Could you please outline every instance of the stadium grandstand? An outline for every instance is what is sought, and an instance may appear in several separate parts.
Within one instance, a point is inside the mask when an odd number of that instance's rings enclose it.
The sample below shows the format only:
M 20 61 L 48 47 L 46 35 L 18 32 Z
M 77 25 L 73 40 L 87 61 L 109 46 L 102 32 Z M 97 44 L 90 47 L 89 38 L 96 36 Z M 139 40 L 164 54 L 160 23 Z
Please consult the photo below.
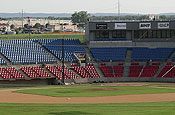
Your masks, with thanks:
M 82 83 L 105 82 L 138 82 L 142 81 L 151 82 L 175 82 L 175 21 L 168 21 L 164 22 L 160 21 L 131 21 L 125 22 L 121 21 L 117 22 L 109 21 L 107 22 L 88 22 L 86 25 L 86 29 L 85 42 L 83 43 L 78 39 L 27 39 L 23 40 L 19 39 L 11 40 L 0 40 L 0 84 L 9 84 L 18 86 L 37 85 L 61 84 L 62 82 L 71 83 Z

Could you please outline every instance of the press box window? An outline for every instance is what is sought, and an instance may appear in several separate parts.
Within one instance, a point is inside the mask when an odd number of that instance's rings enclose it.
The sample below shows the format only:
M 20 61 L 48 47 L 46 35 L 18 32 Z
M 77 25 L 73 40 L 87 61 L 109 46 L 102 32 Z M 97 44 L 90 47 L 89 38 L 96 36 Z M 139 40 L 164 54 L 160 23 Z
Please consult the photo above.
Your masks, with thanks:
M 102 30 L 100 31 L 96 31 L 95 34 L 96 38 L 109 38 L 109 31 Z

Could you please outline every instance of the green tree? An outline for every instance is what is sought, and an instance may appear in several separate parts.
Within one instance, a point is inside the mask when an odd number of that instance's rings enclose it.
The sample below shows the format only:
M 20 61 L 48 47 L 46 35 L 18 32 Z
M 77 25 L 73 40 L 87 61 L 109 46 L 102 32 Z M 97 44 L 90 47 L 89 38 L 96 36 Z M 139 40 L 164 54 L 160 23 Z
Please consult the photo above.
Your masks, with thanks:
M 15 29 L 15 27 L 13 23 L 10 27 L 11 31 L 13 29 Z
M 5 32 L 6 31 L 6 27 L 3 27 L 2 30 L 2 32 Z
M 16 34 L 19 34 L 19 28 L 16 28 L 15 30 Z
M 24 24 L 24 28 L 28 28 L 29 25 L 28 24 Z
M 41 26 L 41 24 L 39 23 L 37 23 L 32 27 L 35 28 L 39 29 Z
M 87 22 L 90 15 L 90 14 L 87 13 L 87 11 L 78 11 L 80 12 L 76 12 L 73 14 L 72 15 L 71 19 L 73 23 L 81 27 L 85 27 L 85 23 Z
M 48 23 L 44 26 L 47 28 L 47 26 L 51 25 Z

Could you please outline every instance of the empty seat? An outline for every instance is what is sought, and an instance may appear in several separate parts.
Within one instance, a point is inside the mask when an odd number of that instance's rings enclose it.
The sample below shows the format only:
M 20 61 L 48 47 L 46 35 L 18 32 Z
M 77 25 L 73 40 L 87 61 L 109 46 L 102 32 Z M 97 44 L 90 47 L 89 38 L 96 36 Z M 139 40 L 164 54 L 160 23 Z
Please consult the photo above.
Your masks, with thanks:
M 64 39 L 64 60 L 67 62 L 76 62 L 78 61 L 74 55 L 76 53 L 86 54 L 85 53 L 85 51 L 80 42 L 79 39 Z M 42 39 L 37 41 L 39 42 L 39 43 L 43 45 L 46 49 L 55 55 L 58 59 L 62 60 L 62 39 L 52 39 L 48 40 Z
M 105 48 L 90 48 L 90 50 L 93 56 L 96 60 L 107 61 L 113 60 L 116 61 L 123 61 L 125 60 L 127 48 L 119 48 L 111 47 L 107 47 Z
M 140 61 L 145 60 L 143 61 L 156 60 L 166 60 L 170 54 L 171 54 L 174 49 L 172 48 L 132 48 L 133 52 L 132 50 L 132 55 L 131 57 L 132 61 Z

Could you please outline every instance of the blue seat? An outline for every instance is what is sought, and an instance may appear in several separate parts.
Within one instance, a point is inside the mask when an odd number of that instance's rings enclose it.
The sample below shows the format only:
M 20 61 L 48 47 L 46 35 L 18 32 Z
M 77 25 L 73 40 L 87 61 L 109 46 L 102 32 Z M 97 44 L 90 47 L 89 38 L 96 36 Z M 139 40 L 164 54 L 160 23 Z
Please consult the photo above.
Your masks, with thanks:
M 79 39 L 64 39 L 64 53 L 65 57 L 64 60 L 68 62 L 76 62 L 78 61 L 74 55 L 74 53 L 85 53 L 85 51 L 80 42 Z M 46 40 L 48 39 L 44 39 L 42 40 L 38 40 L 38 42 L 44 46 L 47 50 L 54 54 L 57 58 L 61 60 L 62 58 L 62 39 L 52 39 Z
M 29 39 L 27 40 L 0 40 L 0 43 L 1 53 L 14 64 L 23 64 L 38 63 L 42 63 L 55 62 L 57 61 L 46 52 L 35 43 L 34 40 L 29 40 Z
M 144 61 L 153 60 L 157 61 L 162 60 L 166 60 L 170 55 L 173 51 L 175 49 L 171 48 L 132 48 L 133 52 L 132 53 L 131 60 L 134 61 Z
M 104 48 L 90 48 L 90 50 L 93 56 L 96 60 L 107 61 L 113 60 L 116 61 L 124 61 L 126 57 L 126 54 L 127 48 L 119 48 L 121 47 L 117 48 L 111 47 L 108 47 Z

